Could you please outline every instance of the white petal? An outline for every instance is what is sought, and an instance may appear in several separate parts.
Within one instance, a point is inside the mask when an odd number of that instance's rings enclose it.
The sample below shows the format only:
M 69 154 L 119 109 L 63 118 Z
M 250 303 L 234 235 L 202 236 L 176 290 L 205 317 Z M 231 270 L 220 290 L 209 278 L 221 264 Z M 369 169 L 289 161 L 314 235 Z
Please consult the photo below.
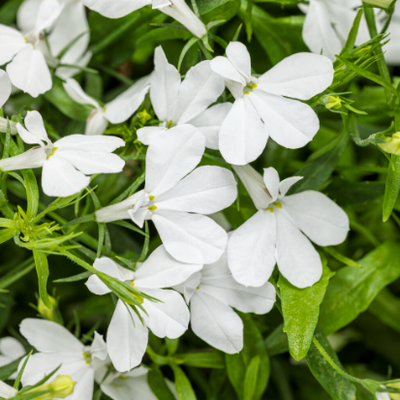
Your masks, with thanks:
M 221 76 L 226 79 L 239 83 L 243 88 L 246 84 L 246 80 L 244 76 L 238 71 L 226 57 L 218 56 L 210 61 L 210 66 L 213 71 Z
M 114 366 L 120 372 L 129 371 L 140 364 L 146 349 L 148 340 L 148 330 L 141 322 L 134 312 L 129 309 L 121 300 L 118 300 L 117 305 L 112 318 L 108 329 L 107 338 L 108 352 Z
M 322 274 L 322 265 L 320 257 L 318 253 L 308 239 L 300 231 L 286 214 L 284 210 L 276 210 L 277 237 L 276 240 L 276 258 L 279 270 L 286 279 L 293 285 L 299 288 L 303 288 L 311 286 L 319 280 Z
M 25 169 L 38 168 L 43 166 L 46 161 L 46 154 L 44 148 L 40 147 L 35 147 L 19 155 L 1 160 L 0 161 L 0 169 L 3 171 L 11 171 Z
M 73 394 L 69 396 L 70 400 L 93 399 L 94 375 L 94 371 L 92 368 L 88 368 L 79 378 L 74 388 Z
M 103 136 L 99 135 L 95 136 L 90 136 L 75 134 L 66 136 L 54 143 L 54 146 L 64 150 L 86 150 L 92 152 L 112 152 L 118 148 L 125 146 L 125 142 L 120 138 L 113 136 Z
M 191 298 L 197 289 L 200 284 L 202 277 L 202 273 L 198 272 L 196 272 L 187 279 L 186 281 L 179 285 L 175 285 L 174 288 L 176 290 L 180 293 L 184 295 L 185 300 L 188 305 L 191 299 Z
M 43 0 L 40 5 L 38 10 L 36 19 L 35 24 L 35 30 L 37 34 L 41 33 L 44 30 L 50 27 L 59 16 L 64 6 L 57 0 Z
M 128 269 L 121 266 L 108 257 L 102 257 L 96 259 L 93 265 L 94 268 L 99 271 L 123 282 L 127 280 L 134 280 L 134 272 Z
M 0 70 L 0 107 L 1 109 L 11 95 L 11 93 L 12 87 L 11 82 L 6 72 L 2 70 Z
M 14 86 L 29 94 L 33 97 L 35 97 L 46 92 L 52 88 L 52 80 L 48 66 L 42 53 L 31 46 L 26 46 L 13 58 L 12 62 L 7 65 L 6 70 Z
M 26 353 L 24 348 L 20 342 L 16 339 L 12 337 L 5 337 L 1 339 L 0 340 L 0 354 L 5 356 L 9 358 L 10 362 L 17 359 L 21 357 Z
M 164 192 L 174 186 L 177 182 L 194 169 L 200 161 L 205 149 L 205 140 L 202 134 L 196 130 L 193 126 L 187 125 L 182 125 L 173 128 L 164 136 L 150 146 L 147 152 L 146 159 L 146 181 L 145 188 L 146 192 L 156 196 Z
M 139 107 L 142 103 L 150 87 L 151 74 L 140 79 L 133 85 L 127 90 L 110 102 L 106 104 L 105 118 L 109 121 L 114 124 L 120 123 L 128 119 Z
M 43 166 L 42 177 L 42 185 L 44 193 L 48 196 L 59 197 L 66 197 L 78 193 L 83 189 L 88 186 L 91 179 L 75 169 L 71 164 L 60 157 L 53 156 L 46 160 Z
M 0 66 L 8 62 L 20 51 L 25 47 L 32 47 L 27 44 L 22 34 L 17 30 L 8 26 L 0 24 Z
M 211 149 L 218 150 L 219 148 L 219 133 L 222 123 L 225 119 L 232 107 L 232 103 L 227 102 L 214 105 L 203 112 L 198 116 L 190 120 L 190 124 L 194 126 L 205 136 L 206 140 L 206 147 Z
M 239 316 L 227 305 L 203 292 L 200 289 L 196 291 L 191 300 L 191 326 L 195 334 L 210 345 L 229 354 L 237 353 L 243 348 L 243 323 Z
M 221 125 L 219 141 L 219 148 L 225 160 L 231 164 L 240 165 L 245 165 L 255 160 L 261 154 L 264 149 L 268 139 L 268 133 L 258 113 L 249 98 L 246 96 L 242 98 L 236 99 L 231 109 L 226 118 Z
M 338 245 L 344 241 L 349 230 L 349 219 L 346 213 L 335 203 L 322 193 L 314 191 L 307 191 L 286 197 L 281 201 L 285 210 L 292 218 L 298 227 L 315 243 L 322 246 Z
M 95 11 L 106 17 L 111 18 L 119 18 L 124 16 L 147 5 L 151 4 L 151 0 L 120 0 L 116 1 L 112 0 L 82 0 L 82 3 L 86 5 L 90 9 Z
M 319 121 L 317 116 L 311 107 L 301 102 L 269 94 L 260 90 L 255 89 L 251 94 L 251 99 L 254 105 L 265 124 L 267 130 L 272 139 L 282 146 L 291 149 L 303 147 L 312 139 L 319 129 Z
M 152 219 L 156 227 L 166 249 L 171 256 L 182 262 L 195 263 L 201 264 L 214 262 L 221 257 L 226 247 L 227 241 L 227 233 L 217 224 L 211 219 L 202 215 L 166 210 L 161 210 L 153 214 Z
M 295 176 L 293 177 L 287 178 L 280 182 L 279 187 L 280 197 L 284 197 L 293 185 L 302 179 L 304 178 L 299 176 Z
M 212 214 L 228 207 L 234 202 L 237 196 L 237 184 L 232 172 L 228 169 L 215 166 L 204 166 L 196 169 L 184 178 L 176 185 L 168 191 L 156 198 L 156 204 L 159 209 L 166 209 L 204 214 Z
M 101 281 L 99 277 L 97 275 L 93 274 L 88 279 L 85 284 L 89 290 L 91 292 L 97 295 L 104 295 L 112 292 L 105 283 Z
M 35 26 L 35 22 L 37 18 L 37 14 L 40 6 L 43 0 L 25 0 L 18 9 L 17 14 L 17 23 L 18 29 L 24 33 L 24 34 L 34 30 Z
M 97 101 L 92 98 L 85 93 L 82 88 L 79 84 L 75 79 L 69 78 L 71 79 L 67 79 L 65 83 L 63 83 L 63 86 L 68 95 L 72 98 L 71 99 L 80 104 L 86 104 L 91 105 L 96 108 L 100 108 L 100 106 Z
M 152 80 L 150 90 L 150 96 L 153 107 L 159 120 L 164 121 L 169 121 L 173 116 L 176 105 L 178 93 L 181 82 L 180 75 L 175 67 L 169 63 L 161 46 L 160 46 L 155 49 L 154 58 L 155 70 L 152 76 Z
M 230 42 L 226 49 L 226 54 L 229 60 L 234 67 L 246 80 L 248 83 L 251 79 L 251 62 L 250 55 L 246 47 L 243 43 L 239 42 Z
M 211 70 L 209 61 L 204 61 L 199 63 L 188 71 L 184 80 L 180 86 L 175 113 L 173 120 L 178 124 L 189 123 L 189 121 L 202 113 L 210 104 L 214 103 L 224 90 L 225 86 L 223 78 Z
M 332 84 L 334 72 L 332 61 L 327 57 L 309 53 L 298 53 L 284 59 L 266 73 L 259 78 L 258 88 L 272 94 L 285 96 L 303 100 L 307 100 L 316 95 L 322 92 Z
M 20 325 L 20 332 L 37 351 L 47 353 L 61 352 L 80 353 L 82 352 L 83 346 L 81 342 L 71 333 L 61 325 L 51 321 L 38 319 L 27 318 L 22 321 Z
M 0 381 L 0 397 L 7 399 L 12 398 L 17 394 L 18 390 L 8 385 L 2 381 Z
M 278 173 L 273 167 L 269 167 L 264 169 L 263 180 L 268 191 L 271 196 L 273 202 L 278 198 L 279 192 L 279 185 L 280 181 Z
M 31 142 L 25 142 L 32 144 L 36 143 L 49 142 L 49 140 L 44 124 L 42 117 L 38 111 L 28 111 L 26 116 L 24 120 L 25 125 L 30 134 L 34 135 L 38 140 Z
M 98 334 L 95 330 L 94 335 L 94 339 L 91 346 L 90 351 L 93 357 L 95 357 L 101 360 L 105 360 L 108 354 L 107 351 L 107 347 L 103 337 L 103 335 Z
M 84 174 L 88 175 L 100 173 L 117 173 L 122 171 L 125 164 L 125 161 L 121 159 L 118 155 L 112 153 L 98 152 L 90 152 L 83 150 L 65 150 L 61 148 L 57 150 L 57 157 L 61 157 L 67 161 Z
M 153 143 L 157 142 L 159 138 L 160 138 L 165 135 L 163 134 L 168 134 L 168 129 L 164 127 L 160 126 L 153 126 L 149 127 L 145 127 L 138 129 L 137 133 L 138 139 L 141 142 L 146 145 L 150 145 Z
M 260 210 L 232 233 L 229 239 L 227 251 L 228 253 L 228 265 L 236 281 L 246 286 L 251 286 L 258 287 L 263 285 L 267 282 L 273 271 L 275 264 L 275 254 L 276 232 L 275 214 L 267 210 Z
M 155 249 L 149 257 L 135 272 L 135 285 L 142 288 L 148 288 L 153 289 L 171 287 L 184 282 L 193 274 L 202 268 L 202 264 L 189 264 L 180 262 L 171 257 L 162 245 Z
M 143 306 L 148 314 L 148 316 L 143 313 L 142 316 L 148 328 L 157 336 L 161 338 L 167 337 L 173 339 L 180 337 L 187 330 L 189 322 L 190 316 L 188 308 L 182 296 L 178 293 L 172 290 L 149 289 L 144 292 L 162 302 L 154 302 L 144 299 Z
M 107 127 L 108 123 L 107 119 L 105 117 L 103 110 L 94 109 L 90 114 L 87 120 L 85 131 L 85 135 L 93 136 L 98 135 L 102 135 L 105 131 Z

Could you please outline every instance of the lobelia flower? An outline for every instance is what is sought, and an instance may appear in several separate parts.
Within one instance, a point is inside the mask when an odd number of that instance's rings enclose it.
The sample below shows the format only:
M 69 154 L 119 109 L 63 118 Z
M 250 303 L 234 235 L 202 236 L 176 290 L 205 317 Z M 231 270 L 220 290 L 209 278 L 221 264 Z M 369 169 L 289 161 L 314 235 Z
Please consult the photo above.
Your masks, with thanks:
M 16 339 L 12 337 L 5 337 L 0 340 L 0 367 L 4 366 L 20 358 L 26 354 L 25 350 L 21 343 Z M 14 373 L 10 377 L 9 379 L 15 379 L 18 374 Z
M 17 130 L 23 141 L 28 144 L 39 144 L 21 155 L 0 160 L 0 171 L 10 171 L 43 167 L 42 178 L 42 187 L 45 194 L 49 196 L 60 197 L 66 197 L 78 193 L 90 183 L 90 177 L 85 176 L 100 173 L 114 173 L 121 172 L 125 163 L 120 157 L 111 153 L 116 149 L 126 144 L 122 139 L 111 136 L 88 136 L 76 134 L 64 137 L 52 143 L 48 137 L 41 115 L 36 111 L 30 111 L 25 118 L 26 129 L 17 123 Z
M 52 321 L 28 318 L 22 321 L 20 325 L 20 332 L 27 340 L 38 352 L 30 356 L 21 380 L 23 386 L 34 384 L 44 378 L 48 374 L 61 365 L 56 375 L 69 375 L 76 383 L 73 394 L 67 400 L 74 400 L 91 399 L 93 394 L 94 375 L 97 368 L 101 368 L 107 357 L 107 347 L 102 336 L 95 332 L 93 343 L 89 346 L 83 345 L 75 336 L 62 326 Z M 20 369 L 23 363 L 21 361 Z
M 6 67 L 7 72 L 13 85 L 25 92 L 29 93 L 33 98 L 51 89 L 52 83 L 52 79 L 43 52 L 47 52 L 46 45 L 41 35 L 43 31 L 48 30 L 61 13 L 63 6 L 56 0 L 43 0 L 38 10 L 34 27 L 30 32 L 24 35 L 16 29 L 0 24 L 0 65 L 8 63 Z
M 202 61 L 188 71 L 183 82 L 177 69 L 169 63 L 161 46 L 155 49 L 154 59 L 155 69 L 153 74 L 150 89 L 150 96 L 153 107 L 158 118 L 161 122 L 159 127 L 145 127 L 137 131 L 138 138 L 142 143 L 149 145 L 167 132 L 169 128 L 185 124 L 189 124 L 196 127 L 206 138 L 206 146 L 213 149 L 218 149 L 218 133 L 222 122 L 231 108 L 231 103 L 218 104 L 208 108 L 222 93 L 224 89 L 224 80 L 210 69 L 210 61 Z
M 76 80 L 72 79 L 67 79 L 66 83 L 64 83 L 64 87 L 69 96 L 76 102 L 80 104 L 87 104 L 94 107 L 87 120 L 85 132 L 86 135 L 100 135 L 104 133 L 109 121 L 113 124 L 121 123 L 129 118 L 139 107 L 142 103 L 150 87 L 150 75 L 140 79 L 128 89 L 103 107 L 100 106 L 98 102 L 86 94 Z
M 199 38 L 202 38 L 208 33 L 203 23 L 193 12 L 188 6 L 184 0 L 100 0 L 82 0 L 83 3 L 89 8 L 108 18 L 119 18 L 143 7 L 151 4 L 153 9 L 157 9 L 178 21 L 188 29 L 191 33 Z
M 203 135 L 190 125 L 181 125 L 170 129 L 170 135 L 161 137 L 148 148 L 146 159 L 146 179 L 144 189 L 123 201 L 96 211 L 96 218 L 98 222 L 108 222 L 124 219 L 130 219 L 142 228 L 145 220 L 151 219 L 156 227 L 167 252 L 176 259 L 182 262 L 203 264 L 214 262 L 221 257 L 226 247 L 227 241 L 227 233 L 215 222 L 204 215 L 216 213 L 232 204 L 237 196 L 237 185 L 232 172 L 225 168 L 213 166 L 203 166 L 192 171 L 201 160 L 205 147 L 205 140 Z
M 322 193 L 310 190 L 288 196 L 286 194 L 294 183 L 298 182 L 303 177 L 291 177 L 280 182 L 277 171 L 272 167 L 265 169 L 263 177 L 250 166 L 234 167 L 258 210 L 249 220 L 232 233 L 227 247 L 228 259 L 228 264 L 235 280 L 244 285 L 258 287 L 266 282 L 271 275 L 276 262 L 281 273 L 291 284 L 300 288 L 304 288 L 312 285 L 320 279 L 322 272 L 321 258 L 309 240 L 320 246 L 338 245 L 344 241 L 349 229 L 349 220 L 346 213 L 335 203 Z
M 225 160 L 232 164 L 243 165 L 255 160 L 263 152 L 269 136 L 281 146 L 292 149 L 304 146 L 312 139 L 319 129 L 319 121 L 317 115 L 310 106 L 294 99 L 307 100 L 322 92 L 332 83 L 334 72 L 332 62 L 324 56 L 306 53 L 298 53 L 284 59 L 270 70 L 257 78 L 251 75 L 251 60 L 247 49 L 241 42 L 231 42 L 226 49 L 227 57 L 217 57 L 210 61 L 211 69 L 225 78 L 227 86 L 235 98 L 235 102 L 221 126 L 219 136 L 219 148 Z
M 201 265 L 187 265 L 174 260 L 165 250 L 161 245 L 150 256 L 135 272 L 122 267 L 117 264 L 109 258 L 98 258 L 93 265 L 95 269 L 130 285 L 143 293 L 161 301 L 154 302 L 144 298 L 138 298 L 147 314 L 137 309 L 143 321 L 144 325 L 130 306 L 119 299 L 107 332 L 107 342 L 108 352 L 115 368 L 121 372 L 128 371 L 140 364 L 146 349 L 148 340 L 148 328 L 159 338 L 167 337 L 172 339 L 180 337 L 187 329 L 189 321 L 189 311 L 181 295 L 173 290 L 163 290 L 164 287 L 169 287 L 182 282 L 195 272 L 201 269 Z M 111 290 L 96 275 L 92 275 L 85 284 L 92 293 L 100 295 L 109 294 Z
M 89 26 L 87 21 L 85 8 L 83 4 L 80 0 L 58 0 L 63 6 L 62 11 L 52 27 L 51 31 L 47 37 L 47 41 L 49 48 L 45 55 L 47 63 L 53 67 L 57 67 L 58 63 L 81 66 L 86 66 L 91 57 L 91 52 L 87 51 L 90 37 L 89 32 Z M 17 15 L 17 24 L 24 33 L 29 32 L 34 29 L 34 22 L 42 3 L 46 0 L 25 0 L 19 8 Z M 65 80 L 81 71 L 78 68 L 58 67 L 54 73 Z M 73 43 L 67 51 L 62 56 L 60 60 L 57 60 L 63 50 L 72 43 Z
M 2 108 L 9 98 L 11 94 L 12 88 L 11 82 L 6 72 L 0 69 L 0 108 Z M 7 131 L 7 127 L 8 123 L 6 118 L 0 117 L 0 131 L 5 132 Z M 11 132 L 13 134 L 17 133 L 16 126 L 16 122 L 12 121 L 9 121 Z
M 9 399 L 15 396 L 18 392 L 15 388 L 12 387 L 0 380 L 0 397 L 2 398 Z
M 174 287 L 185 295 L 186 302 L 190 302 L 191 324 L 192 329 L 195 334 L 213 347 L 230 354 L 240 352 L 243 347 L 243 323 L 241 319 L 232 308 L 247 313 L 265 314 L 271 310 L 274 304 L 276 294 L 274 286 L 268 282 L 257 288 L 247 288 L 234 280 L 227 264 L 226 252 L 216 263 L 205 265 L 201 271 L 194 274 L 185 282 Z

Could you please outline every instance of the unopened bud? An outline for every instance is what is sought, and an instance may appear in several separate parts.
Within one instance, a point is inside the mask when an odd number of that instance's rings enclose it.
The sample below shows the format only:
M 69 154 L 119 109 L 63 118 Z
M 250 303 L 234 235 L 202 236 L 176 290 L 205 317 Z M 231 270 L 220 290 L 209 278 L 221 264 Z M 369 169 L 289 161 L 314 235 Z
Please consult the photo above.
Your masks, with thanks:
M 48 298 L 50 302 L 53 307 L 53 309 L 49 309 L 39 297 L 38 304 L 38 310 L 41 316 L 48 320 L 62 324 L 62 317 L 59 309 L 57 300 L 53 297 L 49 295 L 48 294 Z
M 391 4 L 394 1 L 392 0 L 364 0 L 365 3 L 370 4 L 373 6 L 374 6 L 382 8 L 388 8 Z
M 143 111 L 138 113 L 138 117 L 141 124 L 145 125 L 147 121 L 149 121 L 151 119 L 151 115 L 145 110 Z
M 341 108 L 342 104 L 340 97 L 336 96 L 329 96 L 325 98 L 324 99 L 324 103 L 326 108 L 336 110 Z
M 400 132 L 397 132 L 390 137 L 384 137 L 385 143 L 378 143 L 379 147 L 386 152 L 391 154 L 400 155 Z
M 49 391 L 49 392 L 38 397 L 34 400 L 43 400 L 62 399 L 67 397 L 73 393 L 76 382 L 72 380 L 72 378 L 68 375 L 59 375 L 52 381 L 50 383 L 39 386 L 36 388 L 27 392 L 28 393 L 40 392 L 45 391 Z

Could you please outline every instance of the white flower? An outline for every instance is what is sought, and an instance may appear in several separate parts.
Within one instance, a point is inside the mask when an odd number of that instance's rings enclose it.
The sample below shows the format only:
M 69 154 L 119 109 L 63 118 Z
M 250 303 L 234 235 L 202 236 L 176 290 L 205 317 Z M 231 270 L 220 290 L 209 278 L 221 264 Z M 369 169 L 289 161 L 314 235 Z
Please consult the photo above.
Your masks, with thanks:
M 0 380 L 0 397 L 2 398 L 9 399 L 13 397 L 17 394 L 18 391 L 12 387 Z
M 191 276 L 187 281 L 175 288 L 184 294 L 187 302 L 190 302 L 191 326 L 195 334 L 213 347 L 230 354 L 240 352 L 243 347 L 243 324 L 241 319 L 232 308 L 247 313 L 265 314 L 271 310 L 275 301 L 275 289 L 271 283 L 267 282 L 257 288 L 246 288 L 234 280 L 228 267 L 226 253 L 215 263 L 207 265 L 200 271 Z
M 139 107 L 142 103 L 150 87 L 150 75 L 140 79 L 128 89 L 103 107 L 100 106 L 98 102 L 86 94 L 76 80 L 72 79 L 67 79 L 66 83 L 64 83 L 64 87 L 69 96 L 76 102 L 80 104 L 87 104 L 94 107 L 87 120 L 85 135 L 102 135 L 106 129 L 108 122 L 115 124 L 121 123 L 129 118 Z
M 146 127 L 138 130 L 138 137 L 141 142 L 148 145 L 157 140 L 160 135 L 168 134 L 167 130 L 172 127 L 187 124 L 195 126 L 206 137 L 206 146 L 213 149 L 218 149 L 218 133 L 222 122 L 231 108 L 231 103 L 224 103 L 208 108 L 222 93 L 224 89 L 224 80 L 210 69 L 210 61 L 202 61 L 188 71 L 183 82 L 177 69 L 169 63 L 161 46 L 155 48 L 154 60 L 155 70 L 152 76 L 150 91 L 151 101 L 156 114 L 161 123 L 159 127 Z
M 78 193 L 88 185 L 91 177 L 85 176 L 100 173 L 116 173 L 122 171 L 125 163 L 120 157 L 111 153 L 117 148 L 124 146 L 125 142 L 119 138 L 111 136 L 94 136 L 90 137 L 77 134 L 64 137 L 52 143 L 48 137 L 40 114 L 36 111 L 27 112 L 25 120 L 26 129 L 17 123 L 18 132 L 25 143 L 39 145 L 17 156 L 0 160 L 0 170 L 9 171 L 43 167 L 42 180 L 42 185 L 44 193 L 49 196 L 64 197 Z
M 93 343 L 89 346 L 84 345 L 64 327 L 54 322 L 45 320 L 35 319 L 24 319 L 20 326 L 20 332 L 38 352 L 30 356 L 22 377 L 22 382 L 23 386 L 35 384 L 55 369 L 61 364 L 61 368 L 57 371 L 56 375 L 69 375 L 76 383 L 73 394 L 67 400 L 76 400 L 91 399 L 93 392 L 94 375 L 97 368 L 100 368 L 106 360 L 107 356 L 107 348 L 102 336 L 95 332 Z M 19 366 L 22 367 L 23 361 Z
M 59 16 L 53 25 L 51 31 L 47 36 L 47 40 L 50 52 L 46 54 L 46 58 L 49 65 L 56 67 L 58 63 L 71 65 L 86 66 L 90 59 L 91 53 L 87 51 L 90 37 L 85 8 L 82 2 L 78 0 L 59 0 L 63 7 Z M 18 10 L 17 17 L 17 24 L 23 33 L 29 32 L 34 29 L 34 21 L 44 0 L 27 0 L 22 3 Z M 56 69 L 56 75 L 64 79 L 69 78 L 80 71 L 76 68 L 60 67 Z M 75 41 L 73 45 L 66 51 L 59 61 L 56 59 L 65 48 L 73 42 Z
M 188 6 L 184 0 L 100 0 L 82 0 L 83 3 L 89 8 L 109 18 L 119 18 L 128 14 L 145 6 L 152 4 L 153 9 L 158 9 L 162 12 L 172 17 L 183 25 L 194 35 L 200 38 L 204 37 L 207 33 L 206 29 L 204 25 Z
M 251 75 L 251 60 L 247 49 L 241 42 L 231 42 L 226 49 L 227 57 L 217 57 L 210 61 L 211 69 L 226 79 L 226 85 L 236 99 L 230 111 L 221 126 L 219 137 L 219 148 L 224 158 L 231 164 L 243 165 L 255 160 L 262 152 L 267 142 L 269 136 L 281 146 L 293 149 L 304 146 L 312 139 L 319 129 L 319 119 L 311 107 L 299 101 L 290 98 L 307 100 L 325 90 L 332 83 L 334 71 L 332 63 L 327 57 L 306 53 L 298 53 L 286 58 L 267 72 L 258 78 Z
M 12 337 L 5 337 L 0 340 L 0 367 L 4 366 L 18 359 L 26 354 L 25 350 L 21 343 L 16 339 Z M 10 376 L 10 379 L 15 379 L 17 374 L 15 373 Z
M 131 219 L 142 228 L 145 219 L 151 219 L 154 223 L 168 253 L 177 260 L 190 263 L 211 263 L 220 258 L 224 251 L 227 243 L 227 233 L 211 219 L 201 214 L 212 214 L 231 205 L 237 196 L 237 185 L 232 172 L 224 168 L 213 166 L 203 166 L 192 171 L 200 161 L 204 152 L 204 136 L 191 125 L 181 125 L 171 129 L 170 135 L 161 137 L 148 148 L 146 159 L 146 180 L 144 189 L 120 203 L 98 210 L 96 216 L 98 222 L 109 222 L 121 219 Z
M 45 43 L 41 35 L 43 31 L 49 28 L 61 13 L 63 6 L 56 0 L 44 0 L 41 5 L 37 13 L 34 29 L 25 35 L 13 28 L 0 24 L 0 66 L 7 63 L 6 70 L 13 85 L 34 97 L 44 93 L 50 89 L 52 85 L 52 79 L 43 52 L 47 51 Z
M 297 176 L 280 181 L 277 171 L 273 168 L 264 169 L 264 177 L 254 178 L 255 172 L 251 166 L 247 166 L 234 168 L 251 196 L 258 211 L 231 235 L 228 245 L 228 264 L 234 278 L 243 285 L 257 287 L 264 284 L 272 274 L 276 262 L 281 273 L 291 284 L 300 288 L 304 288 L 312 285 L 320 279 L 322 272 L 322 266 L 320 256 L 308 239 L 321 246 L 337 245 L 344 241 L 349 229 L 349 220 L 345 212 L 335 203 L 323 194 L 315 191 L 307 191 L 297 194 L 285 196 L 291 186 L 302 178 Z
M 149 329 L 158 337 L 178 338 L 186 331 L 189 321 L 189 312 L 185 303 L 180 294 L 172 290 L 161 290 L 165 287 L 170 287 L 182 282 L 195 272 L 201 269 L 201 265 L 188 265 L 180 263 L 168 255 L 163 246 L 159 246 L 151 255 L 135 272 L 122 267 L 108 258 L 97 259 L 94 264 L 95 269 L 130 285 L 141 292 L 157 299 L 162 302 L 153 302 L 143 298 L 138 299 L 146 311 L 147 315 L 138 309 L 145 325 L 139 320 L 137 315 L 127 304 L 119 299 L 108 329 L 107 336 L 108 352 L 115 368 L 119 371 L 128 371 L 140 364 L 147 346 Z M 96 275 L 92 275 L 85 284 L 91 292 L 100 295 L 112 292 Z
M 6 72 L 0 69 L 0 108 L 2 108 L 9 98 L 11 94 L 12 88 L 11 82 Z M 0 132 L 7 132 L 7 119 L 0 116 Z M 16 127 L 16 123 L 13 121 L 9 121 L 11 132 L 13 134 L 17 133 Z

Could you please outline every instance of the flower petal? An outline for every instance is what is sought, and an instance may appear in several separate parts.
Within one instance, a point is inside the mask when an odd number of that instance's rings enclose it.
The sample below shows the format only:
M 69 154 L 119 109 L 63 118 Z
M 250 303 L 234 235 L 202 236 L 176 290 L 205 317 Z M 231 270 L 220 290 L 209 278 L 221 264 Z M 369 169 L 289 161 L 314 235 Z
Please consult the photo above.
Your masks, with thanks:
M 219 148 L 225 160 L 230 163 L 237 165 L 245 165 L 255 160 L 261 154 L 264 149 L 268 139 L 268 133 L 259 115 L 254 106 L 247 96 L 236 99 L 230 111 L 221 126 L 219 140 Z
M 8 62 L 20 51 L 25 47 L 29 47 L 28 46 L 22 34 L 17 30 L 8 26 L 0 24 L 0 66 Z
M 108 257 L 102 257 L 96 259 L 93 265 L 94 268 L 99 271 L 123 282 L 127 280 L 134 280 L 134 272 L 128 269 L 121 266 Z
M 42 52 L 36 50 L 31 46 L 26 46 L 20 51 L 18 53 L 9 64 L 7 64 L 6 70 L 9 75 L 10 79 L 14 86 L 29 94 L 33 97 L 36 97 L 50 90 L 52 86 L 52 80 L 50 72 Z
M 66 197 L 78 193 L 83 189 L 88 186 L 91 179 L 75 169 L 71 164 L 60 157 L 52 156 L 44 162 L 42 174 L 42 185 L 44 193 L 48 196 L 59 197 Z
M 127 15 L 134 11 L 139 9 L 147 5 L 151 4 L 151 0 L 120 0 L 116 1 L 110 0 L 82 0 L 82 3 L 90 9 L 95 11 L 106 17 L 111 18 L 119 18 Z
M 160 138 L 165 135 L 163 134 L 168 134 L 168 129 L 164 127 L 160 126 L 147 126 L 149 127 L 144 127 L 137 130 L 137 134 L 138 138 L 139 141 L 146 145 L 150 145 L 155 142 L 157 142 L 159 138 Z
M 65 90 L 72 100 L 73 100 L 77 103 L 82 104 L 86 104 L 91 105 L 97 109 L 101 108 L 100 107 L 100 106 L 96 100 L 89 96 L 84 92 L 82 88 L 79 84 L 75 79 L 69 78 L 71 79 L 67 79 L 65 83 L 63 83 L 63 86 Z
M 64 150 L 85 150 L 89 152 L 114 152 L 117 148 L 125 146 L 125 142 L 120 138 L 113 136 L 103 136 L 99 135 L 89 136 L 77 134 L 69 135 L 62 138 L 54 143 L 54 146 Z
M 93 136 L 98 135 L 102 135 L 105 131 L 107 129 L 108 121 L 105 117 L 103 110 L 99 109 L 93 109 L 89 115 L 87 119 L 85 130 L 85 135 Z
M 273 271 L 275 264 L 275 247 L 276 237 L 275 214 L 267 210 L 260 210 L 231 234 L 228 244 L 227 252 L 228 254 L 228 265 L 235 280 L 245 286 L 249 286 L 258 287 L 263 285 L 267 282 Z
M 211 263 L 219 259 L 225 250 L 227 242 L 227 233 L 217 224 L 211 219 L 205 216 L 201 215 L 168 210 L 161 210 L 155 212 L 152 217 L 165 248 L 170 255 L 181 262 L 196 263 L 196 264 Z
M 28 318 L 22 321 L 20 325 L 20 332 L 34 348 L 40 352 L 46 353 L 63 352 L 77 353 L 81 354 L 83 347 L 82 343 L 71 333 L 61 325 L 51 321 Z
M 311 107 L 301 102 L 269 94 L 260 90 L 255 89 L 250 95 L 254 105 L 265 124 L 266 129 L 273 140 L 282 146 L 291 149 L 303 147 L 313 138 L 319 129 L 319 121 L 317 116 Z
M 154 302 L 144 299 L 143 306 L 148 315 L 142 314 L 143 319 L 150 330 L 157 336 L 161 338 L 167 337 L 173 339 L 180 337 L 187 329 L 189 324 L 190 314 L 187 306 L 182 296 L 175 291 L 171 290 L 149 289 L 144 292 L 162 302 Z
M 226 353 L 231 354 L 240 352 L 243 347 L 243 323 L 239 316 L 228 306 L 217 299 L 202 292 L 200 289 L 196 291 L 191 300 L 191 326 L 195 334 L 200 338 L 215 348 L 223 351 Z
M 279 270 L 286 279 L 293 285 L 299 288 L 303 288 L 311 286 L 319 280 L 322 274 L 322 265 L 320 256 L 306 236 L 303 235 L 298 228 L 287 215 L 284 210 L 276 210 L 277 235 L 276 242 L 276 258 Z
M 21 357 L 26 353 L 24 348 L 22 344 L 16 339 L 12 337 L 5 337 L 1 339 L 0 340 L 0 354 L 5 356 L 9 358 L 10 362 L 17 359 Z
M 28 111 L 24 120 L 25 125 L 30 134 L 34 135 L 38 140 L 35 142 L 30 143 L 30 144 L 46 142 L 49 142 L 49 140 L 44 124 L 42 117 L 38 111 Z M 25 142 L 28 143 L 30 142 Z
M 146 349 L 148 341 L 148 330 L 141 322 L 134 312 L 119 299 L 109 326 L 107 336 L 107 342 L 109 355 L 115 368 L 120 372 L 129 371 L 140 364 Z
M 279 187 L 280 197 L 284 197 L 293 185 L 302 179 L 304 178 L 300 176 L 295 176 L 293 177 L 287 178 L 280 182 Z
M 74 387 L 74 391 L 73 391 L 72 395 L 68 396 L 72 400 L 91 399 L 93 398 L 94 376 L 94 368 L 87 368 L 79 377 L 79 379 Z
M 6 72 L 2 70 L 0 70 L 0 108 L 4 107 L 3 106 L 9 98 L 11 94 L 12 88 L 11 82 Z
M 334 72 L 332 61 L 327 57 L 309 53 L 298 53 L 284 59 L 271 69 L 259 78 L 258 88 L 271 94 L 285 96 L 303 100 L 307 100 L 322 92 L 332 84 Z
M 248 83 L 251 79 L 251 62 L 250 55 L 246 47 L 243 43 L 239 42 L 230 42 L 226 49 L 226 54 L 228 59 L 236 70 L 244 77 Z
M 93 274 L 88 279 L 85 283 L 85 284 L 89 290 L 91 292 L 97 295 L 103 295 L 108 294 L 112 292 L 112 290 L 108 288 L 108 286 L 103 282 L 101 280 L 97 275 Z
M 184 178 L 168 191 L 156 198 L 156 204 L 159 209 L 165 209 L 198 213 L 203 214 L 212 214 L 228 207 L 234 202 L 237 196 L 237 184 L 232 172 L 228 169 L 215 166 L 204 166 L 196 169 Z
M 246 84 L 246 80 L 244 76 L 238 71 L 226 57 L 218 56 L 210 61 L 210 66 L 213 71 L 221 76 L 226 79 L 239 83 L 243 88 Z
M 325 246 L 338 245 L 344 241 L 349 231 L 349 219 L 346 213 L 334 202 L 322 193 L 314 191 L 307 191 L 286 197 L 281 201 L 285 210 L 303 232 L 306 235 L 315 243 L 321 246 Z
M 155 249 L 149 257 L 135 272 L 135 285 L 141 288 L 145 288 L 154 289 L 170 287 L 180 284 L 187 280 L 190 276 L 202 268 L 202 264 L 189 264 L 180 262 L 171 257 L 162 245 Z
M 271 196 L 272 202 L 273 202 L 278 198 L 279 192 L 279 185 L 280 179 L 277 171 L 273 167 L 269 167 L 264 169 L 263 180 L 268 191 Z
M 146 159 L 146 181 L 145 188 L 146 192 L 155 196 L 163 193 L 175 185 L 186 175 L 194 169 L 201 159 L 205 149 L 205 140 L 202 134 L 196 130 L 193 126 L 187 125 L 180 125 L 169 130 L 167 135 L 161 137 L 148 148 Z

